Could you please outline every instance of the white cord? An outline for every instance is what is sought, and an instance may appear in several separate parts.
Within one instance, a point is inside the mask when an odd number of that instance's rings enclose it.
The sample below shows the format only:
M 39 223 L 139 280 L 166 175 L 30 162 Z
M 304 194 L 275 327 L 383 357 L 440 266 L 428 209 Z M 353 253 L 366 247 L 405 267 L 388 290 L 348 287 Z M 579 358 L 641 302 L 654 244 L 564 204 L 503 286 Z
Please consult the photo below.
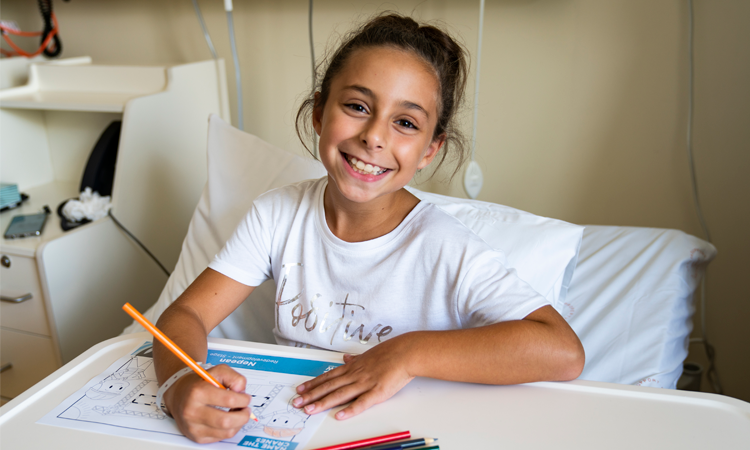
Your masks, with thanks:
M 471 158 L 466 168 L 463 181 L 464 190 L 468 197 L 472 199 L 476 199 L 481 190 L 483 182 L 483 177 L 481 168 L 475 160 L 477 137 L 477 132 L 479 101 L 479 93 L 481 66 L 482 43 L 485 2 L 484 0 L 480 0 L 478 39 L 477 53 L 475 71 L 473 122 L 471 141 Z
M 206 26 L 201 12 L 198 4 L 196 0 L 192 0 L 193 5 L 199 22 L 203 32 L 205 39 L 214 59 L 218 59 L 218 56 L 216 52 Z
M 689 64 L 689 75 L 688 86 L 689 92 L 687 134 L 687 147 L 691 179 L 693 191 L 693 197 L 696 209 L 701 226 L 707 241 L 711 242 L 710 234 L 700 205 L 694 163 L 692 145 L 693 100 L 694 69 L 693 54 L 693 4 L 692 0 L 688 0 L 689 10 L 689 40 L 688 44 Z
M 315 57 L 314 45 L 313 36 L 313 0 L 309 0 L 308 26 L 308 30 L 311 61 L 312 81 L 312 90 L 314 95 L 316 84 Z M 313 132 L 313 153 L 316 159 L 318 159 L 317 135 Z
M 688 99 L 687 144 L 687 149 L 693 196 L 694 203 L 701 227 L 706 240 L 711 244 L 711 237 L 702 210 L 699 200 L 692 145 L 692 136 L 694 84 L 694 51 L 693 47 L 694 33 L 694 23 L 693 0 L 688 0 L 689 23 L 688 30 L 688 62 L 689 66 L 688 77 L 688 88 L 689 92 Z M 701 320 L 701 338 L 691 338 L 689 343 L 699 343 L 703 344 L 709 363 L 709 367 L 706 372 L 707 377 L 714 391 L 719 394 L 724 393 L 714 364 L 715 350 L 709 342 L 707 337 L 706 316 L 706 272 L 701 283 L 701 300 L 700 304 Z
M 242 85 L 241 76 L 235 36 L 232 11 L 233 9 L 232 0 L 225 0 L 225 8 L 227 16 L 229 34 L 230 38 L 230 43 L 233 59 L 235 71 L 237 98 L 238 129 L 244 130 Z
M 471 144 L 472 147 L 471 152 L 471 161 L 475 160 L 476 145 L 479 99 L 480 68 L 481 66 L 482 44 L 483 28 L 485 4 L 485 0 L 480 0 L 479 22 L 477 54 L 477 60 L 475 70 L 474 102 L 473 117 L 473 124 Z

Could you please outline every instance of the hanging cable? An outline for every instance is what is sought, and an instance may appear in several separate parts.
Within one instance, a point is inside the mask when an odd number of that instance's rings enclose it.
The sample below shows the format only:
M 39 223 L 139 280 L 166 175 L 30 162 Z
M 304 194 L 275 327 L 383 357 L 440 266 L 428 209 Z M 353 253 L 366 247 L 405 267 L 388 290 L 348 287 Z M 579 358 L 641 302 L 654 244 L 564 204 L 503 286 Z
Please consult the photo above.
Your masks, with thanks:
M 192 0 L 192 1 L 196 15 L 201 27 L 206 41 L 213 58 L 214 59 L 218 59 L 218 56 L 211 39 L 204 21 L 201 11 L 197 2 L 197 0 Z
M 224 0 L 225 8 L 227 15 L 228 26 L 231 50 L 234 64 L 235 72 L 237 96 L 238 129 L 244 130 L 242 85 L 239 61 L 239 57 L 238 59 L 232 11 L 233 7 L 232 0 Z
M 146 246 L 139 240 L 126 228 L 117 220 L 110 210 L 109 210 L 108 214 L 115 224 L 146 252 L 151 258 L 162 270 L 168 277 L 171 275 L 164 265 L 158 260 L 154 254 L 150 252 Z
M 31 58 L 39 55 L 43 53 L 49 57 L 56 57 L 61 53 L 62 45 L 59 36 L 59 28 L 56 17 L 52 9 L 51 0 L 39 0 L 39 5 L 44 23 L 43 31 L 39 32 L 22 32 L 15 23 L 8 21 L 0 21 L 0 32 L 5 40 L 11 47 L 15 51 L 9 51 L 1 48 L 0 51 L 4 56 L 22 56 Z M 26 52 L 16 45 L 11 39 L 9 35 L 14 35 L 24 37 L 40 37 L 41 43 L 40 47 L 33 53 Z
M 693 47 L 694 33 L 694 23 L 693 0 L 688 0 L 688 11 L 689 15 L 688 34 L 688 109 L 687 132 L 687 151 L 694 203 L 701 227 L 706 240 L 710 243 L 711 239 L 699 200 L 692 144 L 692 131 L 694 104 L 694 51 Z M 701 338 L 691 338 L 689 343 L 699 343 L 703 345 L 709 362 L 706 375 L 715 393 L 722 394 L 723 390 L 715 364 L 715 349 L 708 341 L 706 325 L 706 272 L 701 283 L 701 301 L 700 305 L 701 317 Z
M 479 102 L 479 93 L 481 65 L 483 30 L 485 4 L 485 0 L 480 0 L 479 16 L 478 40 L 475 73 L 474 95 L 473 116 L 473 121 L 471 143 L 471 158 L 465 172 L 463 181 L 465 193 L 472 199 L 476 199 L 481 189 L 483 182 L 483 177 L 481 169 L 479 165 L 475 160 Z
M 57 30 L 57 24 L 52 18 L 52 0 L 39 0 L 39 5 L 44 22 L 44 28 L 41 35 L 40 42 L 41 46 L 44 48 L 43 53 L 49 57 L 56 57 L 61 53 L 62 47 Z M 48 36 L 51 36 L 54 41 L 54 47 L 49 48 L 49 43 Z
M 478 120 L 479 100 L 480 72 L 481 65 L 482 47 L 483 25 L 484 20 L 485 0 L 480 0 L 479 21 L 477 53 L 477 59 L 475 71 L 474 99 L 473 112 L 473 121 L 471 145 L 471 161 L 475 160 L 477 129 Z
M 313 0 L 309 0 L 308 23 L 308 33 L 311 59 L 312 87 L 313 96 L 314 95 L 316 87 L 315 53 L 314 49 L 313 32 Z M 313 133 L 313 153 L 316 159 L 318 158 L 317 134 Z

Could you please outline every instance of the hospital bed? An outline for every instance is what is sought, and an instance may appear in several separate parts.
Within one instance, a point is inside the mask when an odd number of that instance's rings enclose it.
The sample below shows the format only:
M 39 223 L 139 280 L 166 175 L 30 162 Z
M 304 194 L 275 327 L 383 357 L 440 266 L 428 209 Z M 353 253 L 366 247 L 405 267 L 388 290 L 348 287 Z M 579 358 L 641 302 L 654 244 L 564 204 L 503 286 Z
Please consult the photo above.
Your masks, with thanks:
M 610 226 L 580 226 L 542 217 L 497 204 L 453 198 L 425 192 L 409 187 L 415 195 L 455 216 L 494 247 L 504 252 L 510 268 L 548 299 L 578 334 L 586 351 L 586 365 L 579 379 L 674 389 L 682 371 L 692 325 L 693 297 L 707 265 L 716 256 L 716 250 L 711 244 L 677 230 Z M 208 148 L 208 182 L 192 218 L 178 262 L 158 300 L 145 314 L 153 322 L 205 268 L 234 230 L 256 196 L 271 189 L 294 182 L 326 175 L 318 162 L 289 153 L 232 127 L 215 115 L 209 119 Z M 243 304 L 210 334 L 214 337 L 273 343 L 275 285 L 270 280 L 257 288 Z M 126 333 L 143 330 L 137 323 L 125 329 Z

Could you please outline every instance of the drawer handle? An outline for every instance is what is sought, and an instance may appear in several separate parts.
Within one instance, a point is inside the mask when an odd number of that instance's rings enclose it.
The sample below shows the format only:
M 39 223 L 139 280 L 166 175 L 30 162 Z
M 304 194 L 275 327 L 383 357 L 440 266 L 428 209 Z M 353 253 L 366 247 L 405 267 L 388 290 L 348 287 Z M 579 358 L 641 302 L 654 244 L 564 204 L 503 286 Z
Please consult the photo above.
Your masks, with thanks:
M 11 362 L 5 364 L 0 367 L 0 373 L 4 372 L 11 369 L 13 366 Z
M 0 296 L 0 300 L 4 302 L 16 303 L 20 303 L 30 299 L 33 297 L 31 293 L 30 293 L 16 297 Z

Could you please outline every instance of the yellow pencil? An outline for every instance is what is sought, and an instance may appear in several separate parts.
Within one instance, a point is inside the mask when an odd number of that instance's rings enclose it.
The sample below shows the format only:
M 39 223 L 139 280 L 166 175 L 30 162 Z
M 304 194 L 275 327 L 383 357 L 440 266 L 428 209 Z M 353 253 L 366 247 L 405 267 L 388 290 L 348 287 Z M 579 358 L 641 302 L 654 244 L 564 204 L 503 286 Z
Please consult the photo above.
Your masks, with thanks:
M 223 385 L 197 363 L 168 337 L 157 328 L 147 319 L 128 303 L 123 306 L 123 310 L 131 316 L 157 339 L 184 363 L 205 380 L 214 386 L 221 389 L 226 389 Z M 257 423 L 258 419 L 251 411 L 250 416 Z

